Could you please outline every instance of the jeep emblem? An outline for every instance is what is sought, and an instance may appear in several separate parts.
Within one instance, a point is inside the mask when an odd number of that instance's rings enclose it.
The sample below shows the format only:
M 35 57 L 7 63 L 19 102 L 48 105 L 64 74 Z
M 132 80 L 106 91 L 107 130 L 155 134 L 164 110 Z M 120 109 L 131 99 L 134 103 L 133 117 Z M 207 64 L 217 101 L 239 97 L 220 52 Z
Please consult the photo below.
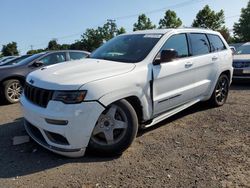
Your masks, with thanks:
M 32 84 L 34 83 L 34 80 L 31 79 L 29 82 Z

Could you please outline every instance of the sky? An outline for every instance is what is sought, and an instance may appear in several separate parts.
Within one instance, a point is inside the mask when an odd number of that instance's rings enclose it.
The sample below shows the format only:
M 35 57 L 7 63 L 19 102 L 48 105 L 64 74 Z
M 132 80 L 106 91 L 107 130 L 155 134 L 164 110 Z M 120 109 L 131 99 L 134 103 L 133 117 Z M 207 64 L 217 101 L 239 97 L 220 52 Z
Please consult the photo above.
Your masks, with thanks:
M 226 25 L 229 29 L 233 29 L 233 24 L 238 21 L 240 14 L 241 8 L 246 7 L 249 0 L 0 0 L 0 50 L 3 45 L 13 41 L 17 42 L 18 48 L 21 54 L 24 54 L 33 47 L 33 49 L 44 48 L 47 46 L 49 40 L 53 39 L 57 39 L 58 43 L 72 43 L 76 40 L 79 40 L 82 33 L 88 28 L 95 28 L 102 25 L 109 19 L 115 19 L 118 27 L 123 26 L 128 33 L 133 30 L 133 25 L 137 20 L 139 14 L 145 13 L 151 19 L 154 24 L 158 25 L 159 20 L 164 17 L 165 11 L 169 9 L 174 10 L 181 19 L 184 26 L 190 26 L 192 23 L 198 11 L 208 4 L 210 8 L 216 11 L 223 9 L 225 14 L 226 21 Z

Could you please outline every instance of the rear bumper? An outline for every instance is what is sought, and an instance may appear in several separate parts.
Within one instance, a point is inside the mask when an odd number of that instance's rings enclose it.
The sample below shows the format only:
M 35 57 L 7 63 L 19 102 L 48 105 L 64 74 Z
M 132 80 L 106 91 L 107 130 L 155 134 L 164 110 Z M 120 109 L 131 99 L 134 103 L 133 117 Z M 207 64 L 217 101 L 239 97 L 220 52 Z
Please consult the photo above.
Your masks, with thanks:
M 89 140 L 97 120 L 104 109 L 102 105 L 97 102 L 84 102 L 80 104 L 68 105 L 61 102 L 54 101 L 50 101 L 47 108 L 43 108 L 36 105 L 27 100 L 23 95 L 21 98 L 21 105 L 25 120 L 24 123 L 27 133 L 39 144 L 49 150 L 62 155 L 69 157 L 79 157 L 84 155 L 87 145 L 88 147 Z M 61 121 L 68 122 L 64 125 L 60 124 Z M 58 124 L 55 123 L 59 120 Z

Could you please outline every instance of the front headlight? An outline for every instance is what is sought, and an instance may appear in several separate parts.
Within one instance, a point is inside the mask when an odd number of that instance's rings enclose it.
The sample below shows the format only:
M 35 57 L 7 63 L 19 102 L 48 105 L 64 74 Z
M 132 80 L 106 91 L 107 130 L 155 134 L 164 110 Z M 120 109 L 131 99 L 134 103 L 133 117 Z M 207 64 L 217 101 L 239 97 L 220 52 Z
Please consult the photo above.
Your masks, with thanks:
M 56 101 L 60 101 L 66 104 L 74 104 L 83 102 L 85 97 L 87 93 L 87 91 L 85 90 L 81 91 L 55 91 L 53 95 L 52 100 Z

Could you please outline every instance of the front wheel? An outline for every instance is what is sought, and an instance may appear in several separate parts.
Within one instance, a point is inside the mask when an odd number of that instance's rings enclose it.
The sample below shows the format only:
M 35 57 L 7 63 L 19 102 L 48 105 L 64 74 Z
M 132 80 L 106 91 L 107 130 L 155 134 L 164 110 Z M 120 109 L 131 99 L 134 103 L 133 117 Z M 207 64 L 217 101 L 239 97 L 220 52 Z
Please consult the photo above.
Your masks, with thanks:
M 138 127 L 138 122 L 136 113 L 130 103 L 125 100 L 121 100 L 114 103 L 109 106 L 100 116 L 96 124 L 91 136 L 89 144 L 89 148 L 93 153 L 97 153 L 99 154 L 108 156 L 121 154 L 125 150 L 129 147 L 135 138 L 137 133 Z
M 228 96 L 229 88 L 229 81 L 228 77 L 224 74 L 222 74 L 219 78 L 216 85 L 212 95 L 209 101 L 211 105 L 215 106 L 216 107 L 223 106 L 226 101 Z
M 22 86 L 19 80 L 13 79 L 9 80 L 8 80 L 3 83 L 4 89 L 4 94 L 6 101 L 13 104 L 14 103 L 15 103 L 19 102 L 22 90 Z

